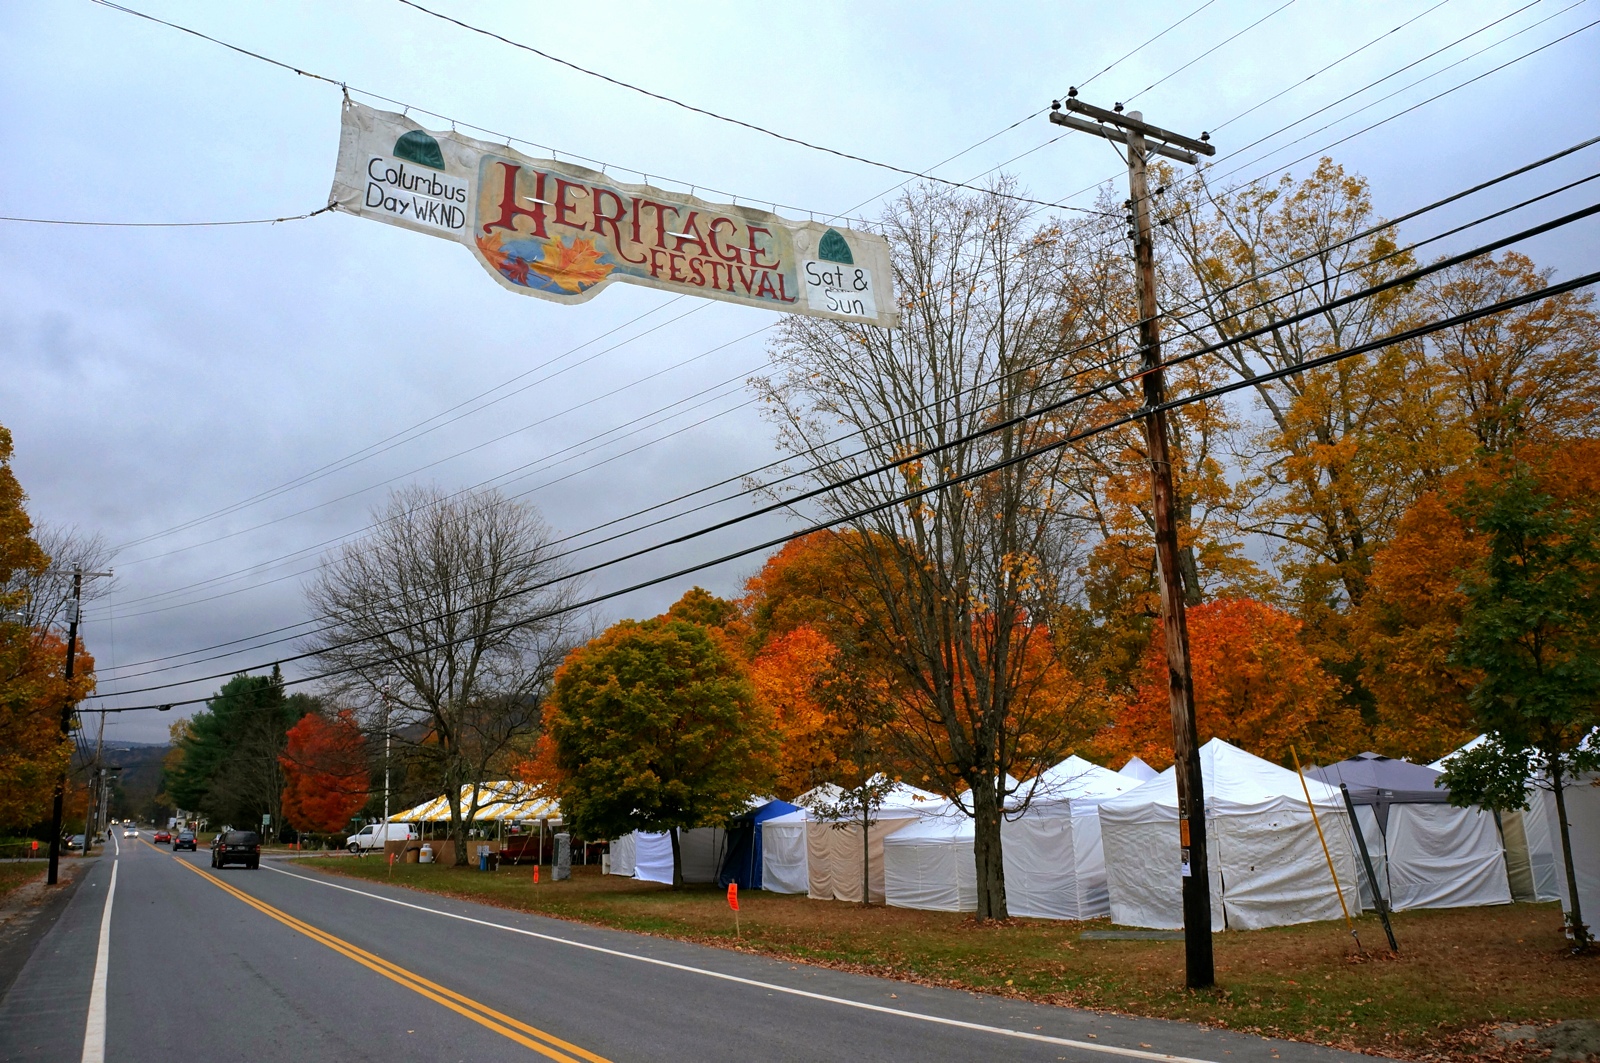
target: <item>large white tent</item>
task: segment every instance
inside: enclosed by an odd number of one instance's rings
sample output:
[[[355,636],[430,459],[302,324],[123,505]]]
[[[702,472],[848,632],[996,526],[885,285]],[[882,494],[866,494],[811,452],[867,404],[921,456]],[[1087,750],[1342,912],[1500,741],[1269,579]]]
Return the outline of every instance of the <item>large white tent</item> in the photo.
[[[1449,805],[1449,792],[1437,785],[1440,773],[1436,769],[1368,752],[1306,773],[1334,787],[1344,784],[1351,796],[1380,891],[1393,910],[1502,904],[1512,902],[1502,845],[1493,815],[1475,807],[1457,808]],[[1363,903],[1372,904],[1371,886],[1362,878]]]
[[[1110,911],[1106,882],[1106,867],[1098,812],[1101,802],[1133,789],[1140,783],[1134,778],[1099,766],[1073,755],[1040,775],[1029,806],[1021,816],[1002,822],[1002,843],[1008,912],[1011,916],[1076,920],[1106,915]]]
[[[635,831],[611,842],[610,874],[668,884],[674,879],[671,834]],[[680,831],[679,841],[684,883],[708,883],[716,881],[725,845],[725,832],[720,828],[707,827]]]
[[[1138,756],[1133,756],[1117,773],[1139,782],[1143,782],[1153,778],[1158,774],[1151,766]]]
[[[806,838],[807,811],[802,807],[795,811],[768,819],[759,825],[763,839],[762,869],[763,873],[763,889],[773,892],[791,894],[808,893],[809,879]]]
[[[1073,755],[1025,784],[1009,783],[1016,790],[1001,826],[1008,913],[1022,918],[1087,919],[1108,912],[1103,854],[1097,810],[1100,801],[1133,788],[1137,782]],[[946,803],[884,839],[885,898],[891,906],[950,911],[974,911],[977,906],[973,821],[954,803]],[[962,799],[970,809],[970,795]]]
[[[883,839],[950,804],[936,794],[898,782],[874,812],[874,822],[867,836],[866,853],[862,853],[861,824],[827,820],[813,812],[813,807],[835,803],[843,792],[828,783],[794,800],[805,809],[806,896],[814,900],[861,902],[861,860],[867,860],[867,897],[872,903],[883,904]],[[785,815],[763,824],[763,846],[774,841],[773,823],[783,824]],[[763,862],[763,880],[773,864]],[[792,853],[781,853],[782,860],[792,860]]]
[[[1213,930],[1259,928],[1341,917],[1341,907],[1306,799],[1308,789],[1319,816],[1346,904],[1355,912],[1360,904],[1353,834],[1338,791],[1313,779],[1302,782],[1296,774],[1217,739],[1213,739],[1200,750],[1206,809]],[[1173,929],[1182,927],[1180,843],[1175,772],[1170,768],[1156,778],[1099,804],[1112,921],[1127,926]]]
[[[1555,831],[1553,800],[1549,792],[1531,781],[1527,790],[1529,809],[1502,812],[1497,816],[1512,899],[1520,901],[1549,901],[1561,899],[1565,889],[1560,885],[1559,836]],[[1458,753],[1475,748],[1487,739],[1481,734],[1458,749],[1427,766],[1442,771],[1450,758]]]
[[[976,911],[977,899],[973,820],[953,802],[945,801],[937,808],[882,838],[882,871],[885,902],[890,906],[941,911]],[[855,867],[859,892],[859,849]]]
[[[1586,923],[1592,928],[1600,924],[1600,773],[1592,773],[1566,783],[1563,794],[1579,902]],[[1544,797],[1543,810],[1546,814],[1545,829],[1559,839],[1559,823],[1553,795],[1541,791]],[[1556,880],[1564,912],[1570,913],[1572,903],[1564,871]]]

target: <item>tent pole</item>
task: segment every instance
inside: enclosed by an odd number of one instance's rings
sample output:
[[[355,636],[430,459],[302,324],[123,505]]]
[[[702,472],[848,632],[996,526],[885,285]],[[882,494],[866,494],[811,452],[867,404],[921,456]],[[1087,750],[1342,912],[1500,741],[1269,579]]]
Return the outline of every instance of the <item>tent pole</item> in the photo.
[[[1340,788],[1353,828],[1366,875],[1374,896],[1374,901],[1392,951],[1398,953],[1398,946],[1389,917],[1388,904],[1377,884],[1367,845],[1347,786],[1341,781]]]
[[[1336,870],[1314,804],[1311,799],[1308,786],[1301,769],[1296,750],[1291,745],[1291,753],[1307,802],[1335,887],[1347,925],[1359,953],[1364,953],[1349,913],[1338,879]]]

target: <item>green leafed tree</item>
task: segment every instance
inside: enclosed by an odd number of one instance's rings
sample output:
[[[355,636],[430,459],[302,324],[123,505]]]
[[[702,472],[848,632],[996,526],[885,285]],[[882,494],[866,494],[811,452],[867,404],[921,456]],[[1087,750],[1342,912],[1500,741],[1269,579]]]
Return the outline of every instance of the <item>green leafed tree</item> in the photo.
[[[1469,694],[1469,703],[1488,740],[1476,749],[1452,758],[1444,775],[1453,803],[1503,809],[1526,807],[1529,775],[1550,787],[1557,811],[1565,875],[1571,902],[1567,917],[1579,949],[1593,940],[1582,920],[1566,810],[1565,790],[1583,773],[1600,768],[1600,742],[1590,741],[1600,723],[1600,514],[1590,497],[1562,498],[1526,463],[1511,462],[1502,478],[1468,492],[1462,509],[1488,543],[1486,557],[1465,576],[1466,604],[1454,652],[1456,661],[1482,675]]]
[[[255,825],[267,814],[275,826],[282,823],[283,768],[280,762],[287,747],[287,732],[316,705],[313,698],[285,693],[281,675],[275,668],[271,676],[238,675],[228,681],[203,709],[192,716],[180,740],[182,753],[168,769],[163,789],[181,809],[203,813],[214,824]]]
[[[753,794],[769,792],[774,783],[777,740],[773,715],[758,700],[742,660],[716,631],[670,614],[647,622],[622,621],[571,654],[561,666],[545,710],[540,760],[533,774],[554,786],[568,826],[583,837],[617,837],[632,831],[667,832],[672,836],[674,887],[682,885],[681,830],[722,824],[748,808]]]

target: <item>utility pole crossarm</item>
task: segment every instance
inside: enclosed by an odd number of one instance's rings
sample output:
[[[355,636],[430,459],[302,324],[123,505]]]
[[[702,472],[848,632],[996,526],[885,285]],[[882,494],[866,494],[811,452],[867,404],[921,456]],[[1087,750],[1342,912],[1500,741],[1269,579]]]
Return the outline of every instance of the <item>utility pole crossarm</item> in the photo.
[[[1119,110],[1109,110],[1084,103],[1076,98],[1076,88],[1069,90],[1069,97],[1061,102],[1067,109],[1083,114],[1100,122],[1120,127],[1124,130],[1138,134],[1148,139],[1153,138],[1200,155],[1215,156],[1215,146],[1209,143],[1209,134],[1203,132],[1200,139],[1189,138],[1143,121],[1136,111],[1125,114]],[[1059,114],[1053,105],[1052,111]]]
[[[1115,142],[1127,145],[1131,142],[1129,134],[1053,110],[1048,117],[1051,122],[1082,132],[1093,134]],[[1198,158],[1192,153],[1157,142],[1146,141],[1147,149],[1153,153],[1192,165],[1198,165]]]

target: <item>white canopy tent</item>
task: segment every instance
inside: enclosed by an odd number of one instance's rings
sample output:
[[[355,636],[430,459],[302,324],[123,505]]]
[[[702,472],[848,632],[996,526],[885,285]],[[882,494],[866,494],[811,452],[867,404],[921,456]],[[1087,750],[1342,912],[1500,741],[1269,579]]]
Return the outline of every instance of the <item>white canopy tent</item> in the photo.
[[[1438,770],[1368,752],[1306,773],[1334,787],[1344,783],[1352,799],[1379,887],[1392,910],[1507,904],[1512,900],[1501,841],[1493,815],[1476,807],[1460,808],[1450,806],[1448,790],[1438,787]],[[1374,902],[1369,882],[1361,881],[1363,904]]]
[[[1137,782],[1073,755],[1017,789],[1001,827],[1008,913],[1016,917],[1082,919],[1107,914],[1105,868],[1097,810],[1100,801],[1133,788]],[[949,911],[973,911],[977,906],[973,821],[954,803],[947,803],[884,839],[885,897],[892,906]],[[1026,810],[1014,811],[1026,799]],[[970,809],[970,796],[962,799]]]
[[[807,853],[807,811],[802,809],[769,819],[760,824],[763,842],[762,869],[764,889],[772,892],[792,894],[807,893],[809,889],[809,877]]]
[[[612,841],[610,874],[667,884],[673,881],[673,862],[671,837],[669,833],[636,832]],[[725,847],[725,832],[720,828],[707,827],[680,831],[679,841],[683,870],[683,879],[686,884],[715,882]]]
[[[836,802],[843,791],[829,783],[795,799],[803,811],[778,817],[763,823],[763,887],[781,893],[797,888],[802,862],[796,842],[803,838],[805,892],[813,899],[861,902],[863,845],[860,823],[830,821],[817,816],[811,806]],[[868,896],[873,903],[884,901],[883,839],[948,803],[937,795],[900,783],[889,791],[874,814],[874,822],[867,836]]]
[[[1207,814],[1213,930],[1259,928],[1341,917],[1341,905],[1304,795],[1308,789],[1317,810],[1346,903],[1355,912],[1360,906],[1354,839],[1339,791],[1315,780],[1305,780],[1305,790],[1298,775],[1215,738],[1203,746],[1200,756]],[[1175,772],[1171,770],[1099,805],[1112,921],[1127,926],[1173,929],[1182,927],[1180,845]]]
[[[1007,908],[1011,916],[1075,920],[1087,919],[1109,914],[1105,859],[1098,812],[1101,802],[1137,787],[1138,780],[1073,756],[1040,774],[1029,808],[1020,817],[1002,822],[1002,851],[1005,870]]]
[[[1600,773],[1593,773],[1568,782],[1564,787],[1563,797],[1567,815],[1569,837],[1580,905],[1585,921],[1592,928],[1600,923]],[[1553,795],[1540,789],[1544,799],[1545,829],[1559,840],[1559,823]],[[1571,909],[1570,894],[1564,872],[1556,878],[1563,911],[1569,913]]]
[[[1147,763],[1138,756],[1133,756],[1117,773],[1139,782],[1143,782],[1156,777],[1158,773]]]
[[[885,903],[897,907],[944,911],[976,911],[977,899],[973,820],[953,802],[945,801],[941,806],[882,838],[882,872]],[[859,849],[855,867],[859,892]]]
[[[1564,896],[1559,850],[1552,797],[1547,790],[1531,782],[1528,788],[1529,809],[1498,813],[1497,819],[1511,895],[1517,901],[1553,901]],[[1487,739],[1482,734],[1427,766],[1442,771],[1451,757],[1458,753],[1475,748]]]
[[[609,845],[609,874],[625,877],[633,877],[635,870],[637,840],[633,834],[629,834],[611,841]]]

